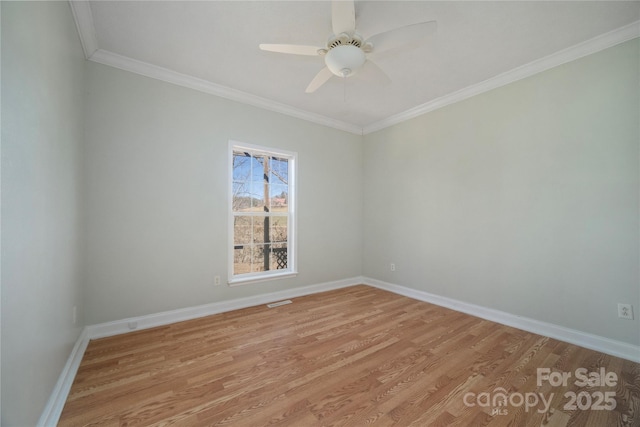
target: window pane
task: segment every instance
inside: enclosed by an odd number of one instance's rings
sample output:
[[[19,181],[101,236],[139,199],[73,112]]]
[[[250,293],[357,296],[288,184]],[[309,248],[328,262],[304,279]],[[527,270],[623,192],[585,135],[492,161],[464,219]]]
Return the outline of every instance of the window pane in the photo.
[[[241,211],[249,209],[251,206],[250,182],[251,174],[251,157],[246,153],[234,151],[233,156],[233,211]]]
[[[260,156],[251,156],[251,181],[256,182],[264,183],[265,180],[264,175],[264,157]]]
[[[283,185],[272,185],[270,191],[271,189],[271,195],[270,199],[271,205],[271,212],[287,212],[288,208],[288,187]]]
[[[287,230],[288,220],[287,216],[272,216],[270,220],[270,227],[271,225],[270,234],[270,238],[271,242],[287,242],[288,234]]]
[[[269,260],[269,252],[268,245],[265,253],[265,245],[255,245],[252,254],[252,272],[265,271],[265,254],[267,257],[267,264]]]
[[[233,191],[233,212],[245,211],[249,210],[251,206],[251,197],[248,186],[248,183],[244,182],[234,182],[232,191]]]
[[[233,273],[234,275],[250,273],[251,271],[251,248],[247,246],[239,248],[234,248],[234,269]]]
[[[251,226],[252,222],[252,218],[244,216],[235,216],[234,219],[234,245],[251,243],[251,236],[252,230]]]
[[[276,253],[273,253],[269,245],[258,245],[254,246],[246,246],[234,249],[234,274],[242,274],[265,271],[280,268],[286,268],[286,253],[286,249],[276,249]],[[280,262],[278,256],[283,257]],[[285,267],[277,267],[283,264]],[[268,265],[265,270],[265,263]]]
[[[288,185],[288,160],[274,157],[270,157],[270,183],[275,184],[281,184]]]
[[[252,217],[253,221],[253,243],[265,243],[265,223],[267,226],[266,230],[269,230],[268,223],[269,225],[269,217],[261,216]],[[268,234],[267,237],[267,242],[268,240]]]
[[[255,212],[264,212],[265,203],[264,198],[265,190],[265,186],[263,182],[251,182],[251,210]]]
[[[288,257],[287,248],[286,244],[273,244],[271,247],[271,251],[270,266],[271,270],[282,269],[286,269],[288,265]]]
[[[233,181],[250,181],[251,175],[251,157],[245,153],[239,152],[234,151],[233,156]]]

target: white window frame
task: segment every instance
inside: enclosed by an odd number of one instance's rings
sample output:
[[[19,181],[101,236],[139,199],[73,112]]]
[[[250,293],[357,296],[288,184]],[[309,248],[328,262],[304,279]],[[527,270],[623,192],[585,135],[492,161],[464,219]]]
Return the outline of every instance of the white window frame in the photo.
[[[296,190],[297,170],[297,153],[285,150],[240,142],[241,141],[229,140],[228,157],[228,207],[228,286],[234,286],[297,276],[297,217],[296,212],[297,194]],[[235,215],[233,209],[233,153],[240,150],[254,154],[275,156],[288,159],[288,193],[289,191],[287,234],[288,238],[287,247],[287,269],[264,271],[234,275],[234,219]]]

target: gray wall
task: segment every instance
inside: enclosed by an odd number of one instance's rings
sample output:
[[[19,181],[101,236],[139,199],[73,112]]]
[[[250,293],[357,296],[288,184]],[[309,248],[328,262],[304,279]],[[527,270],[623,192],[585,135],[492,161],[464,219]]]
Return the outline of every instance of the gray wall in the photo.
[[[85,316],[89,324],[114,320],[357,276],[362,273],[362,138],[358,136],[93,63],[87,63],[89,90],[86,125],[87,137],[84,160],[87,220]],[[228,139],[298,152],[298,277],[233,287],[213,286],[215,274],[227,280],[228,186]]]
[[[2,242],[1,360],[2,425],[35,425],[81,330],[73,324],[72,307],[81,303],[79,234],[81,228],[79,155],[83,137],[84,58],[68,2],[1,2],[2,14]]]
[[[640,344],[639,213],[639,43],[637,39],[366,136],[364,152],[364,275],[377,279],[634,344]],[[617,302],[634,303],[636,320],[617,319]],[[398,270],[390,273],[388,264],[395,261]]]
[[[635,40],[364,137],[357,136],[85,61],[67,2],[2,2],[2,410],[2,425],[34,425],[80,331],[72,321],[72,306],[80,308],[80,326],[362,275],[639,345],[639,322],[616,319],[616,302],[631,302],[640,311],[639,261],[639,41]],[[299,152],[298,277],[235,287],[213,286],[214,275],[227,275],[227,142],[231,139]],[[389,262],[397,263],[397,272],[388,271]]]

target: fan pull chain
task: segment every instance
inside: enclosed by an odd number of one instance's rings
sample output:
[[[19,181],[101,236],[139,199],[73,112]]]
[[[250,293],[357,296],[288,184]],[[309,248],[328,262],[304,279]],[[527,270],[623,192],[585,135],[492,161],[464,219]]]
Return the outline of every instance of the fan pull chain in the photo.
[[[343,76],[343,102],[346,103],[346,91],[347,87],[346,83],[347,81],[347,75]]]

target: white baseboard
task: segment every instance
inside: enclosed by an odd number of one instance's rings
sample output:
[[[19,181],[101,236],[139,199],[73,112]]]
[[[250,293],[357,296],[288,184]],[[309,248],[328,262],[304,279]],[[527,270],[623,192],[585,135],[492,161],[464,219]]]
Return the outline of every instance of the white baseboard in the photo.
[[[135,331],[230,311],[318,293],[342,288],[364,283],[364,278],[359,277],[288,289],[276,292],[180,309],[88,326],[83,329],[68,359],[40,418],[37,425],[41,427],[55,426],[58,422],[83,356],[89,342],[92,339],[116,335],[132,331],[128,324],[136,323]]]
[[[271,293],[191,307],[88,326],[81,333],[73,349],[39,420],[38,426],[55,426],[58,422],[72,384],[89,341],[93,339],[131,332],[130,324],[135,323],[135,331],[230,311],[357,285],[364,284],[422,301],[448,308],[502,324],[549,337],[640,363],[640,347],[552,324],[492,309],[370,278],[360,276],[348,279],[289,289]]]
[[[365,277],[362,283],[398,294],[451,309],[505,325],[566,342],[614,356],[640,363],[640,347],[630,344],[545,322],[453,299],[410,288]]]
[[[45,427],[58,425],[57,424],[81,361],[90,339],[85,327],[77,339],[75,344],[47,403],[37,424],[38,427]]]
[[[93,339],[116,335],[137,330],[145,329],[216,314],[293,298],[351,286],[364,282],[362,277],[355,278],[347,279],[300,287],[264,294],[179,309],[124,319],[90,326],[87,327],[90,339]],[[130,324],[136,324],[135,328],[129,328]]]

